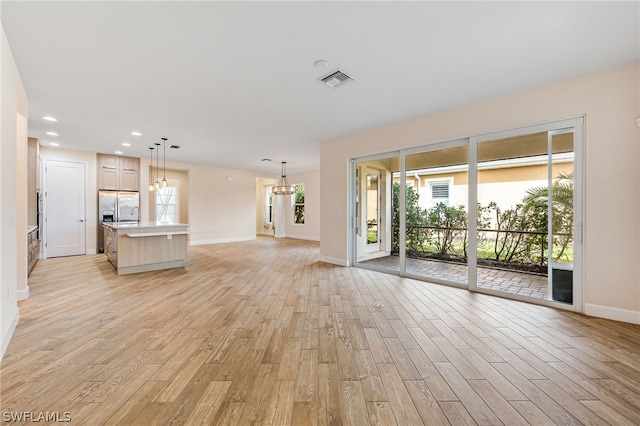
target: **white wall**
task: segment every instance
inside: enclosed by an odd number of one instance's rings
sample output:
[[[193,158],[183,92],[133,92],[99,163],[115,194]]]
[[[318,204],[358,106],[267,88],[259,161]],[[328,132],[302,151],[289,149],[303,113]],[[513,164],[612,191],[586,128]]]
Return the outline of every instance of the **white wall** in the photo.
[[[305,224],[294,224],[293,205],[292,196],[286,197],[285,206],[285,217],[286,237],[318,241],[320,240],[320,170],[308,172],[288,176],[289,183],[293,185],[299,184],[303,184],[305,189]]]
[[[1,27],[0,52],[0,170],[0,358],[4,354],[19,318],[19,311],[17,306],[18,290],[25,291],[27,287],[27,276],[26,259],[27,255],[26,238],[27,213],[26,194],[19,195],[17,191],[26,190],[26,154],[21,151],[27,147],[26,133],[27,99],[25,90],[21,80],[3,28]]]
[[[585,267],[584,271],[585,313],[594,315],[640,323],[640,226],[638,218],[640,207],[640,154],[639,129],[635,121],[640,115],[640,62],[626,66],[476,104],[326,143],[321,146],[321,204],[326,207],[321,214],[321,259],[339,264],[346,264],[348,257],[347,177],[349,158],[467,137],[584,115],[585,119],[585,207],[584,215]]]

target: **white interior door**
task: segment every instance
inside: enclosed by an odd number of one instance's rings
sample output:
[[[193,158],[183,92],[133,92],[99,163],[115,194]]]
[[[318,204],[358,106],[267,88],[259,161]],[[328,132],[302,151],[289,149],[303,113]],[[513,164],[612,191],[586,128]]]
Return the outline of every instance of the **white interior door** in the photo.
[[[45,201],[45,218],[46,240],[45,253],[46,257],[54,257],[76,255],[82,255],[86,253],[85,182],[85,164],[81,163],[52,160],[48,160],[45,167],[46,184]]]

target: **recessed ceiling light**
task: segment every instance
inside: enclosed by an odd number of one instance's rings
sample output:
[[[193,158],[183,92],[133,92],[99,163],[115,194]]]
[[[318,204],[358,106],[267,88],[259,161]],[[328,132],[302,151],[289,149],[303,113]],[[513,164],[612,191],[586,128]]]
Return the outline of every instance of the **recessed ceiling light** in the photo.
[[[51,131],[47,131],[46,134],[50,136],[58,136],[58,133]]]
[[[314,62],[314,66],[317,68],[327,68],[329,64],[328,63],[326,60],[318,60]]]
[[[114,153],[119,155],[124,153],[121,151],[114,151],[116,152]]]
[[[123,142],[122,145],[122,146],[129,147],[131,146],[131,144],[127,142]]]
[[[59,146],[59,143],[54,142],[50,142],[49,145],[52,146],[57,146],[55,147]]]
[[[47,121],[55,122],[59,121],[55,118],[50,116],[43,116],[42,118]]]
[[[143,135],[141,133],[137,131],[133,131],[132,133],[131,131],[131,135],[135,136],[139,136]]]

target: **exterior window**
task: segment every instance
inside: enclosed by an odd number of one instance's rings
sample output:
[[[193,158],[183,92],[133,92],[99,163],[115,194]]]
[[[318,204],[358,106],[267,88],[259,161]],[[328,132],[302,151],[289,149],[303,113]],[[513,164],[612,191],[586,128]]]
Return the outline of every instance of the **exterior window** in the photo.
[[[450,190],[450,186],[451,182],[448,180],[443,181],[433,181],[429,182],[430,193],[430,197],[431,205],[434,206],[440,203],[447,205],[449,205]]]
[[[177,195],[175,186],[159,187],[155,192],[156,196],[156,221],[159,221],[169,223],[176,223],[176,213]]]
[[[266,187],[265,194],[265,225],[269,225],[273,223],[273,194],[272,190],[274,186],[270,185]]]
[[[305,199],[304,184],[295,184],[294,206],[294,224],[305,224],[305,219],[304,215],[305,211]]]

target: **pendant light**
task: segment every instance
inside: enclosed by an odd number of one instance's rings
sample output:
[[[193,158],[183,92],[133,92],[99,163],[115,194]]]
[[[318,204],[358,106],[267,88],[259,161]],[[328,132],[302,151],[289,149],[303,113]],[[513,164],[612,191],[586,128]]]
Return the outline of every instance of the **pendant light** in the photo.
[[[150,165],[150,169],[149,178],[150,178],[149,182],[150,182],[149,186],[149,190],[151,193],[154,189],[155,188],[153,182],[153,153],[154,147],[149,147],[150,153],[150,160],[151,158]]]
[[[280,181],[279,181],[278,185],[273,187],[272,191],[274,195],[289,195],[294,194],[295,188],[291,185],[289,183],[286,176],[286,161],[281,163],[282,168],[282,172]]]
[[[161,138],[163,141],[163,175],[162,186],[164,187],[168,187],[168,183],[166,179],[166,144],[167,138]]]
[[[157,175],[156,175],[155,188],[157,189],[161,188],[160,187],[159,177],[157,176],[159,174],[159,149],[160,143],[155,143],[156,147],[156,171]]]

